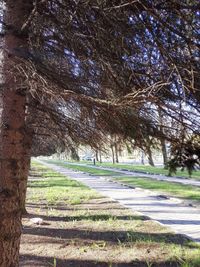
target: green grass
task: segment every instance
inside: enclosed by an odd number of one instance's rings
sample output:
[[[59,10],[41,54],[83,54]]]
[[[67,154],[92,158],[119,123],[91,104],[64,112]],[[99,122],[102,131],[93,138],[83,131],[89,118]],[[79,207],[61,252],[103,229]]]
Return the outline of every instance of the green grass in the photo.
[[[183,184],[154,180],[149,178],[131,177],[120,177],[118,178],[113,178],[117,181],[134,186],[161,192],[169,194],[172,196],[188,199],[198,201],[200,201],[200,188],[188,185],[181,185]]]
[[[160,174],[167,175],[169,174],[169,170],[165,169],[162,167],[155,167],[147,165],[135,165],[119,163],[115,163],[115,164],[108,162],[104,162],[102,163],[96,162],[96,166],[99,167],[99,166],[113,168],[120,169],[124,169],[132,171],[139,171],[146,172],[152,174]],[[172,176],[177,176],[190,179],[189,178],[200,180],[200,170],[197,170],[193,171],[192,175],[190,178],[187,169],[182,171],[183,170],[178,169],[176,173],[177,174],[172,174]],[[93,163],[90,161],[79,161],[81,162],[74,161],[70,161],[68,164],[71,162],[75,164],[84,164],[89,166],[93,166]],[[58,163],[61,161],[53,160],[54,162]],[[65,163],[63,162],[65,165],[66,163],[65,161]]]
[[[200,188],[195,186],[185,185],[173,182],[161,181],[156,180],[149,178],[136,177],[124,176],[120,175],[116,175],[116,172],[109,171],[96,169],[92,168],[89,166],[81,166],[73,164],[70,164],[58,161],[47,161],[50,163],[55,163],[58,165],[65,167],[70,168],[74,170],[83,171],[89,173],[93,175],[108,175],[114,177],[115,180],[135,186],[140,187],[146,189],[157,191],[169,194],[169,195],[195,201],[200,201]]]
[[[140,165],[122,164],[115,164],[109,163],[105,162],[107,163],[97,163],[97,166],[108,167],[114,168],[125,169],[135,171],[139,171],[146,172],[154,174],[159,174],[168,175],[169,171],[168,170],[163,168],[164,167],[155,167],[147,165]],[[189,178],[189,175],[187,171],[186,170],[182,171],[180,169],[172,176],[177,176]],[[200,171],[194,171],[191,177],[191,178],[196,179],[200,179]]]
[[[92,175],[103,176],[114,176],[119,175],[121,174],[115,171],[109,170],[96,169],[89,166],[84,166],[73,164],[68,163],[61,161],[52,160],[48,160],[47,163],[51,163],[55,164],[59,166],[65,167],[76,171],[79,171],[88,173]]]
[[[39,169],[42,179],[29,180],[28,184],[28,188],[35,189],[33,194],[31,194],[31,199],[37,202],[38,201],[45,200],[47,204],[55,204],[61,201],[65,201],[65,203],[75,204],[79,204],[93,198],[98,198],[101,196],[95,191],[90,189],[84,185],[74,180],[68,179],[64,176],[45,167],[40,164],[33,162],[32,164],[32,168]]]
[[[79,162],[75,161],[71,161],[65,162],[67,161],[53,160],[48,160],[45,162],[51,163],[55,163],[58,165],[62,166],[66,166],[74,170],[80,171],[87,172],[93,175],[108,176],[113,175],[114,172],[116,176],[117,171],[107,170],[106,171],[100,170],[95,170],[94,168],[90,168],[90,166],[95,167],[91,161],[81,161]],[[101,166],[104,167],[119,169],[120,170],[121,169],[133,171],[144,172],[151,174],[160,174],[168,176],[169,172],[169,170],[165,169],[162,167],[155,167],[147,165],[135,165],[119,163],[112,164],[114,163],[106,162],[102,163],[96,162],[96,166],[99,167]],[[200,180],[200,170],[194,170],[190,178],[187,170],[182,170],[178,169],[176,173],[171,175],[185,178],[192,179]],[[75,164],[84,164],[81,166],[79,166]]]

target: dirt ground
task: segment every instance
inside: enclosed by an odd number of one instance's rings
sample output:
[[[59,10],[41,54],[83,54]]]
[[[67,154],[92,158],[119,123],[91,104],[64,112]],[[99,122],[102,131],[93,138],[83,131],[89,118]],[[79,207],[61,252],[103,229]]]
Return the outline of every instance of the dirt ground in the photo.
[[[21,246],[21,267],[31,267],[38,266],[43,267],[50,266],[63,267],[72,266],[76,267],[81,266],[147,266],[148,261],[155,260],[159,262],[156,266],[173,266],[172,263],[162,262],[165,258],[166,250],[165,246],[157,240],[161,237],[165,239],[168,238],[168,242],[181,242],[172,235],[167,233],[160,227],[151,221],[147,220],[140,222],[140,216],[134,214],[129,210],[125,209],[118,204],[107,199],[103,199],[90,200],[90,203],[68,207],[60,205],[57,207],[47,207],[42,204],[38,205],[28,204],[28,209],[29,215],[23,219],[23,234]],[[44,224],[40,225],[36,225],[29,220],[34,217],[39,217],[44,220]],[[129,239],[128,232],[131,236],[131,229],[134,229],[134,234]],[[134,243],[134,238],[142,241]],[[145,233],[148,230],[152,234]],[[90,212],[87,212],[88,208]],[[59,216],[54,215],[59,214]]]
[[[172,267],[179,266],[177,258],[193,249],[189,247],[189,243],[185,242],[187,239],[181,236],[172,234],[168,229],[136,213],[119,205],[118,203],[107,198],[98,196],[78,204],[74,205],[59,201],[50,205],[44,198],[33,202],[32,198],[28,198],[27,205],[28,215],[23,218],[23,233],[21,242],[20,259],[20,267],[66,267],[70,266],[77,267],[91,267],[95,266],[108,267],[136,266],[141,267],[157,266],[164,267],[168,266]],[[30,188],[28,194],[33,196],[40,190],[40,194],[45,194],[46,186],[39,189],[35,188]],[[31,218],[39,217],[43,219],[43,224],[38,225],[31,222]],[[36,175],[35,179],[39,179]]]

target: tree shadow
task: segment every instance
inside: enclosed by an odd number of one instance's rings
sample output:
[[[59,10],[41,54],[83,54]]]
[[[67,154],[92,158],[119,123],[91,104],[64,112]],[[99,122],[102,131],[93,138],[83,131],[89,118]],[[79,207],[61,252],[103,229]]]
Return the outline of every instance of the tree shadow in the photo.
[[[96,231],[89,229],[90,230],[68,229],[66,228],[62,229],[40,226],[36,227],[26,227],[22,230],[24,235],[36,235],[50,237],[54,238],[71,240],[75,238],[83,239],[84,240],[103,241],[115,243],[117,244],[130,242],[132,243],[140,241],[141,242],[151,242],[162,243],[175,244],[187,247],[195,247],[195,246],[199,248],[199,246],[187,241],[191,241],[187,237],[180,234],[164,233],[151,233],[131,231]]]
[[[51,221],[68,222],[89,220],[92,221],[99,221],[118,220],[131,220],[129,221],[138,220],[144,220],[142,221],[150,220],[149,218],[145,216],[141,216],[137,215],[136,216],[132,215],[118,215],[102,214],[96,214],[92,215],[88,214],[90,215],[86,215],[68,216],[51,216],[39,215],[39,217],[46,221]],[[27,216],[28,217],[36,217],[36,215],[34,214],[29,213]]]
[[[172,224],[170,225],[174,224],[183,225],[188,225],[188,228],[190,224],[195,225],[200,225],[200,221],[198,220],[175,220],[177,219],[172,220],[168,220],[164,219],[166,220],[162,219],[164,220],[160,220],[158,221],[164,224],[169,224],[167,225]]]
[[[112,262],[100,261],[84,260],[68,259],[64,259],[49,257],[37,256],[29,254],[25,254],[27,255],[21,255],[20,260],[20,267],[53,267],[56,261],[56,266],[63,267],[149,267],[147,266],[156,267],[177,267],[181,265],[172,260],[170,261],[164,261],[157,263],[152,263],[150,266],[147,262],[137,260],[129,262],[130,263],[124,262]]]
[[[76,211],[86,210],[86,207],[85,207],[87,204],[87,210],[92,211],[97,211],[102,210],[100,211],[106,210],[107,212],[108,208],[108,207],[101,207],[101,205],[103,205],[108,204],[108,205],[112,204],[116,204],[117,202],[112,201],[96,203],[87,202],[83,201],[85,202],[79,205],[73,206],[69,206],[65,203],[61,203],[54,205],[48,205],[45,203],[37,203],[27,202],[26,205],[27,208],[41,208],[44,210],[49,210],[49,208],[52,208],[54,210],[63,211],[67,210]],[[109,206],[109,210],[114,211],[119,211],[126,209],[122,206],[116,207],[115,206],[111,207]],[[104,199],[104,197],[98,197],[97,200]],[[144,216],[140,216],[140,218],[146,217]],[[95,198],[92,198],[92,200],[95,200]]]

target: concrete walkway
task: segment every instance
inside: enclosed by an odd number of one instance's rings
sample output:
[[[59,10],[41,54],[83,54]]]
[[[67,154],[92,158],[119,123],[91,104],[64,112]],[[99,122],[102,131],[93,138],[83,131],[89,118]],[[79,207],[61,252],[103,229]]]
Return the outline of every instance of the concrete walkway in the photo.
[[[152,174],[144,173],[137,171],[131,171],[119,169],[118,168],[95,166],[79,163],[72,163],[70,162],[69,164],[79,165],[80,166],[84,166],[97,169],[106,170],[117,172],[123,174],[127,176],[141,177],[145,177],[161,181],[165,181],[178,183],[186,185],[190,185],[200,187],[200,180],[195,180],[186,178],[172,177],[167,176],[158,174]],[[67,165],[67,162],[66,163]]]
[[[141,212],[143,214],[169,227],[177,233],[186,235],[195,241],[200,243],[200,210],[197,208],[188,206],[184,204],[182,200],[174,198],[166,199],[161,197],[157,194],[148,190],[138,188],[132,189],[127,186],[124,186],[118,183],[113,182],[104,177],[94,176],[80,172],[76,172],[72,170],[62,167],[51,164],[41,161],[39,162],[56,171],[60,173],[78,181],[96,190],[102,194],[102,195],[107,196],[117,201],[123,205],[135,211]]]

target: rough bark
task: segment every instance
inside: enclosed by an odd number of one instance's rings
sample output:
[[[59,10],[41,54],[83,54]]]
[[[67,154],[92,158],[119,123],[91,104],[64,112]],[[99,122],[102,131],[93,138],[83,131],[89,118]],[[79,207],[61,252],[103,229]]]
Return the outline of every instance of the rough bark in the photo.
[[[31,1],[15,0],[6,0],[6,6],[5,23],[9,26],[6,31],[5,40],[5,50],[3,71],[4,87],[2,94],[2,109],[3,107],[1,122],[0,145],[0,218],[0,267],[19,267],[19,251],[21,231],[21,218],[22,212],[23,190],[22,186],[23,180],[23,170],[26,157],[26,145],[24,142],[26,135],[25,118],[26,114],[25,110],[26,102],[26,89],[23,85],[23,78],[16,67],[21,59],[13,55],[17,50],[26,51],[27,47],[28,34],[20,31],[32,8]],[[16,71],[12,71],[14,66]]]

